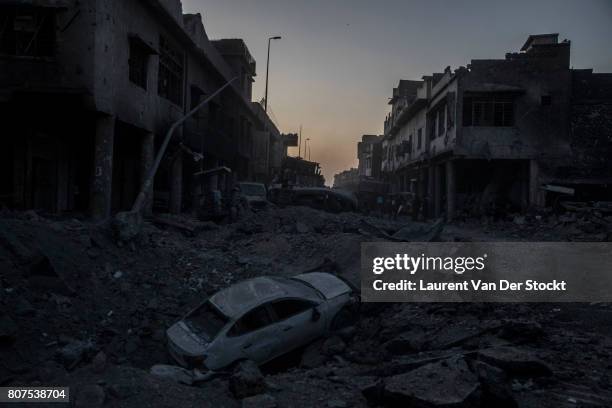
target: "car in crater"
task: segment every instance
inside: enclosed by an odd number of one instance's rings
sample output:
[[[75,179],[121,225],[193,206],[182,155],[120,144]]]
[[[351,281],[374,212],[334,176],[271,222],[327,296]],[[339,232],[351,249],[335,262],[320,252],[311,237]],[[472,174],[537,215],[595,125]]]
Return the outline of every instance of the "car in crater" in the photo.
[[[260,365],[307,344],[318,338],[341,330],[353,324],[356,318],[360,301],[358,292],[350,283],[335,275],[321,272],[311,272],[289,278],[268,276],[255,278],[237,283],[216,293],[187,314],[167,330],[168,349],[171,356],[179,365],[190,368],[208,369],[212,371],[224,369],[244,360],[251,360]]]

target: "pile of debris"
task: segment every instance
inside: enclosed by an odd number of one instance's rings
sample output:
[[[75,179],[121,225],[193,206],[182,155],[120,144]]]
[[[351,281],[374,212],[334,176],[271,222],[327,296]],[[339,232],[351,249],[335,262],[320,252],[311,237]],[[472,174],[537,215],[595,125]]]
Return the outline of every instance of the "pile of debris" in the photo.
[[[0,385],[70,385],[76,406],[233,406],[258,407],[291,406],[364,407],[369,405],[439,407],[505,406],[538,407],[612,406],[610,371],[612,364],[612,309],[607,305],[364,304],[358,326],[339,337],[322,339],[261,369],[245,363],[234,371],[212,378],[174,366],[166,351],[165,330],[208,295],[235,282],[258,275],[288,276],[312,270],[334,272],[358,283],[361,242],[376,240],[435,240],[482,239],[483,226],[409,223],[406,219],[388,220],[349,213],[333,214],[303,207],[289,207],[246,214],[238,223],[221,225],[197,222],[185,217],[161,216],[143,222],[137,238],[124,246],[108,225],[96,225],[83,220],[43,217],[36,213],[5,213],[0,219]],[[528,239],[529,234],[550,234],[553,221],[567,223],[554,214],[527,215],[524,224],[515,219],[487,224],[491,239]],[[575,223],[587,222],[586,218],[577,214]],[[531,229],[532,222],[544,227]]]

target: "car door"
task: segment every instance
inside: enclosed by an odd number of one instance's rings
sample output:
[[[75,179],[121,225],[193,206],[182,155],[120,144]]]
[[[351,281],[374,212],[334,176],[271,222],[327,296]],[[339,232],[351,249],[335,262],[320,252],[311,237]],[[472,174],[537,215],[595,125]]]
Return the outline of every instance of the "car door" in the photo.
[[[313,311],[318,305],[317,303],[302,299],[283,299],[272,303],[270,305],[275,318],[278,321],[276,325],[278,327],[279,337],[278,348],[274,354],[277,356],[306,344],[323,334],[325,329],[325,319],[318,311],[314,313],[313,319]]]
[[[273,357],[275,351],[278,347],[278,328],[268,306],[263,305],[253,309],[244,315],[228,330],[227,337],[234,346],[236,353],[240,355],[240,358],[252,360],[259,364],[267,361]]]

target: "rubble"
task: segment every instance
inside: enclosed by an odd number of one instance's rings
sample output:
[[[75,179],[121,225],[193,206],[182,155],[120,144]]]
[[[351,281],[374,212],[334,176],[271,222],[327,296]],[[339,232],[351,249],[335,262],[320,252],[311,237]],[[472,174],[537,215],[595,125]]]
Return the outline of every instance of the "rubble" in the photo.
[[[150,370],[151,375],[162,378],[166,379],[171,380],[177,383],[189,385],[193,384],[194,380],[193,372],[177,366],[158,364],[160,365],[154,365]]]
[[[267,387],[264,377],[256,364],[248,360],[239,363],[229,380],[229,389],[235,397],[240,399],[260,394],[266,391]]]
[[[300,367],[307,368],[313,368],[318,367],[324,364],[328,359],[327,355],[322,352],[322,349],[324,341],[323,339],[314,342],[305,348],[302,354],[300,365]]]
[[[64,364],[67,369],[72,369],[78,364],[85,359],[86,355],[94,350],[94,343],[90,340],[83,341],[77,340],[69,340],[62,348],[58,350],[58,355],[61,360]]]
[[[18,330],[18,326],[10,316],[6,315],[0,317],[0,342],[5,343],[9,343],[14,341],[16,337]]]
[[[518,406],[512,394],[511,384],[509,378],[503,370],[481,361],[476,361],[473,365],[473,370],[481,383],[483,394],[483,404],[486,406],[494,406],[504,408],[513,408]]]
[[[242,408],[274,408],[278,407],[276,399],[272,395],[268,394],[262,394],[249,397],[242,400]]]
[[[77,390],[74,405],[77,408],[98,408],[103,406],[106,396],[104,389],[99,385],[87,385]]]
[[[533,355],[533,352],[512,347],[504,347],[502,348],[495,348],[479,351],[478,355],[480,359],[490,364],[498,367],[506,371],[509,375],[524,376],[529,376],[531,377],[545,375],[552,375],[552,370],[548,366]]]
[[[130,211],[128,212],[122,212],[117,214],[112,221],[112,227],[118,241],[122,243],[131,241],[137,237],[140,234],[143,222],[141,213],[137,211]]]
[[[461,359],[449,359],[441,362],[426,365],[407,373],[397,375],[386,379],[384,383],[383,402],[392,406],[416,406],[424,408],[437,407],[459,407],[464,408],[480,406],[481,394],[479,381],[469,369],[466,362]]]
[[[245,214],[238,222],[200,230],[194,235],[179,228],[144,220],[139,237],[129,246],[119,246],[110,228],[71,219],[62,220],[8,212],[0,220],[0,267],[4,267],[0,280],[0,376],[1,385],[66,384],[74,388],[74,398],[83,387],[94,385],[102,387],[104,405],[137,406],[157,405],[248,406],[334,406],[367,407],[368,401],[389,405],[396,399],[434,406],[450,402],[469,406],[474,399],[484,406],[564,406],[570,398],[577,402],[572,406],[596,402],[601,406],[611,406],[609,368],[612,364],[609,305],[491,304],[364,304],[356,327],[350,335],[321,339],[269,366],[241,368],[214,376],[173,367],[165,377],[151,373],[151,367],[172,364],[166,350],[165,330],[205,297],[236,282],[260,275],[291,276],[309,271],[325,271],[358,282],[360,242],[387,239],[412,224],[405,218],[393,220],[346,213],[334,214],[305,207],[285,207]],[[525,225],[516,225],[513,215],[500,220],[467,220],[445,225],[437,240],[481,240],[588,239],[607,230],[598,211],[557,214],[545,211],[525,215]],[[415,377],[438,383],[438,396],[411,383]],[[33,276],[44,276],[57,282],[42,290],[31,282]],[[173,399],[156,394],[160,388],[175,394]],[[96,404],[102,393],[91,391],[91,404]],[[96,258],[86,254],[89,248],[96,248]],[[365,224],[373,226],[372,234],[365,230]]]

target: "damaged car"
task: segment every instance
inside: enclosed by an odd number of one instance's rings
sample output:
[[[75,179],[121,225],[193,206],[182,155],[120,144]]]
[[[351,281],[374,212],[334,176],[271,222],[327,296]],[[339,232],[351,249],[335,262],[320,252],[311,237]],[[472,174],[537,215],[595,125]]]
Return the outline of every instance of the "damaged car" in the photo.
[[[318,338],[350,326],[356,318],[359,299],[357,291],[346,281],[334,275],[320,272],[312,272],[290,277],[258,277],[235,284],[214,294],[167,330],[168,350],[175,361],[185,367],[205,368],[212,371],[222,369],[244,360],[250,360],[262,364],[307,344]]]
[[[350,192],[342,190],[322,187],[304,187],[282,188],[275,187],[269,190],[270,201],[277,205],[283,206],[287,205],[304,206],[333,213],[358,211],[358,202],[354,195]]]
[[[270,204],[267,199],[267,191],[265,185],[261,183],[247,182],[241,182],[237,185],[241,193],[240,194],[241,198],[244,202],[249,208],[257,210],[266,208]]]

